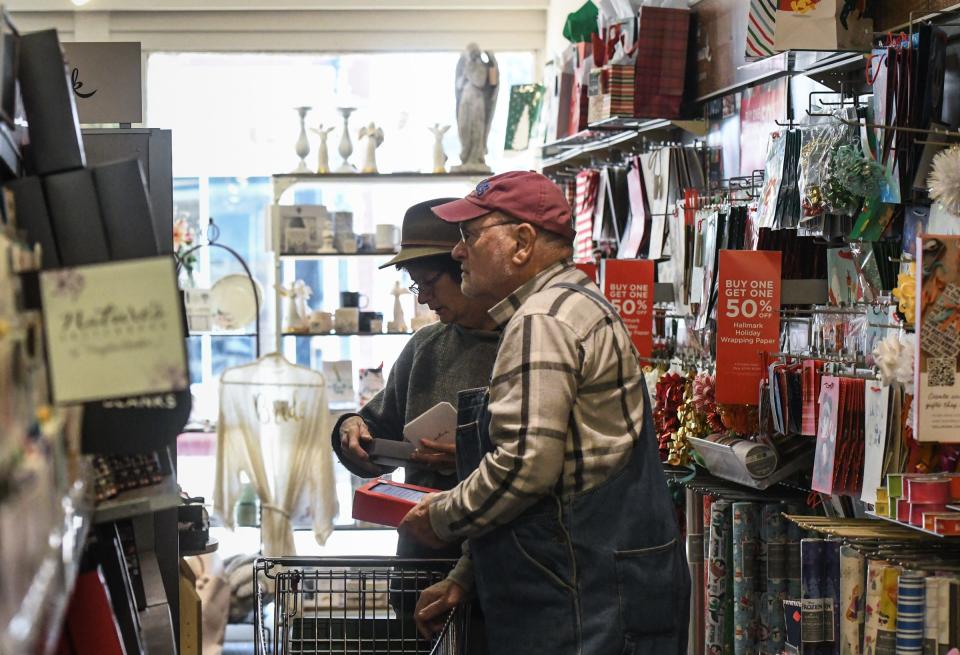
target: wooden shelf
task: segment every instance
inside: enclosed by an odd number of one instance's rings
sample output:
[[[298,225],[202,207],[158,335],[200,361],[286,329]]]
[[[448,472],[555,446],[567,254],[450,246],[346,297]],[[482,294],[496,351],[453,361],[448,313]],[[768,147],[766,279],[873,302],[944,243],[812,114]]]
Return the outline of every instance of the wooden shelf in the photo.
[[[369,182],[373,181],[394,182],[409,180],[430,181],[459,181],[479,179],[493,175],[480,173],[426,173],[415,171],[407,171],[405,172],[377,173],[343,173],[333,172],[325,174],[307,173],[297,173],[275,174],[271,176],[275,180],[293,180],[301,182],[346,181],[358,181]]]
[[[368,337],[391,336],[411,336],[415,332],[393,332],[371,333],[311,333],[285,332],[281,336],[288,337],[299,337],[303,338],[312,337]]]
[[[392,251],[386,252],[369,252],[347,253],[282,253],[278,254],[279,259],[304,260],[326,258],[344,258],[367,257],[378,257],[382,258],[395,256],[398,252]]]

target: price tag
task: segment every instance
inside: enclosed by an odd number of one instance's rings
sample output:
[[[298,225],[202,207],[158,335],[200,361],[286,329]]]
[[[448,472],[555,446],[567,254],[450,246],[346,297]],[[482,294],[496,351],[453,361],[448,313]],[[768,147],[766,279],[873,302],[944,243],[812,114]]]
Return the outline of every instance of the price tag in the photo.
[[[717,344],[717,403],[724,403],[757,405],[758,399],[758,386],[763,373],[760,353],[777,351],[780,326],[779,313],[781,285],[781,253],[769,251],[732,251],[724,250],[719,252],[719,298]]]
[[[653,270],[654,262],[649,260],[604,260],[603,283],[604,294],[621,316],[641,357],[651,357],[653,346],[652,334],[654,293]]]

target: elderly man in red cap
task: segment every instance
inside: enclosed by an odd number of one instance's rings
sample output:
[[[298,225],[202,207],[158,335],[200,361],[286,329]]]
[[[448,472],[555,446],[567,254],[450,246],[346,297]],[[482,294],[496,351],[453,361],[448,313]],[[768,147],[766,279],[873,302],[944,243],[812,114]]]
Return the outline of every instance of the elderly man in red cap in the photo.
[[[489,314],[504,330],[488,388],[460,392],[457,449],[458,486],[424,498],[399,527],[403,533],[435,547],[466,536],[477,596],[485,616],[490,652],[494,655],[541,653],[556,655],[631,654],[680,655],[686,652],[690,578],[671,499],[658,458],[650,405],[638,358],[625,325],[591,280],[572,265],[571,210],[561,191],[544,176],[530,172],[511,172],[483,180],[467,198],[432,208],[442,220],[459,224],[462,241],[452,250],[462,269],[462,291],[469,297],[495,302]],[[438,619],[472,591],[462,575],[457,582],[449,579],[422,592],[416,617],[423,631],[435,631]]]

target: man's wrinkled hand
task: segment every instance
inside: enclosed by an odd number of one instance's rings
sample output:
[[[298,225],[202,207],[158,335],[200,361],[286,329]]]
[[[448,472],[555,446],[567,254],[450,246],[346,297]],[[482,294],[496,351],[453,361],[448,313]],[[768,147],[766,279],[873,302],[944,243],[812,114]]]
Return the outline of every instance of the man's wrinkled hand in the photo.
[[[400,534],[410,537],[418,542],[431,548],[437,549],[446,548],[449,544],[438,537],[435,532],[430,521],[429,507],[435,494],[426,494],[415,507],[408,512],[398,527]]]
[[[448,470],[455,469],[456,465],[456,446],[453,444],[448,444],[425,438],[420,441],[420,447],[411,455],[411,460],[431,470]]]
[[[415,620],[418,630],[425,639],[430,639],[443,628],[447,616],[450,611],[465,600],[467,593],[463,588],[451,579],[445,579],[429,587],[422,592],[418,600],[415,611]]]
[[[373,438],[366,424],[360,416],[353,416],[343,421],[340,427],[340,435],[341,455],[358,467],[364,469],[374,476],[381,472],[380,468],[371,462],[368,454],[362,445],[371,442]]]

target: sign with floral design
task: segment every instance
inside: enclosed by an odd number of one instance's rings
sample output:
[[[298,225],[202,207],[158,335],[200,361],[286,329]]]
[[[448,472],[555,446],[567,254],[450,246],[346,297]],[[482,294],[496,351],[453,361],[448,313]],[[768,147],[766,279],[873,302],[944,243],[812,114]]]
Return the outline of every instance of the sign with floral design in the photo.
[[[62,404],[183,390],[189,382],[180,298],[173,259],[168,256],[45,271],[41,275],[41,289],[47,350],[50,362],[51,384],[55,401]]]

